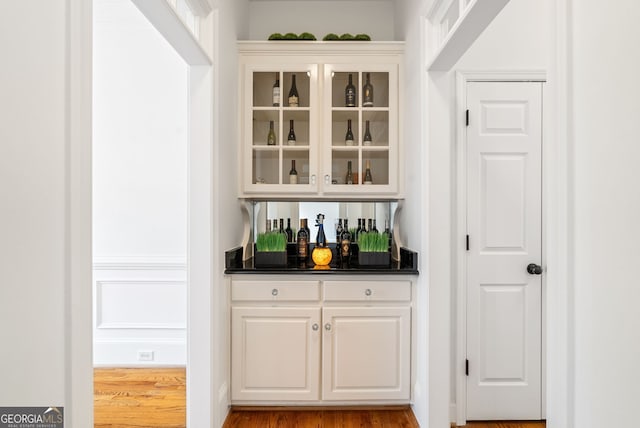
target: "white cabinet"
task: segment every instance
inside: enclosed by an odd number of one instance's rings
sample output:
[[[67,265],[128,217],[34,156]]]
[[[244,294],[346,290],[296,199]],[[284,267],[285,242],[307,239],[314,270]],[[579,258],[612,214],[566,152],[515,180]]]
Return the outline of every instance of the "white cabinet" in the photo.
[[[411,369],[411,330],[412,282],[406,279],[382,278],[359,280],[337,280],[317,281],[298,279],[274,281],[271,276],[255,280],[234,277],[231,282],[231,398],[235,404],[296,402],[367,403],[406,403],[410,401]]]
[[[373,197],[402,198],[402,177],[399,170],[399,161],[402,150],[402,138],[399,125],[400,87],[399,79],[403,48],[401,42],[327,43],[239,42],[241,82],[240,95],[240,132],[241,138],[240,165],[242,172],[240,196],[252,197],[267,195],[271,198],[315,198],[343,196],[352,199],[369,199]],[[347,107],[345,91],[350,75],[356,92],[355,105]],[[295,75],[300,104],[291,107],[287,98]],[[273,89],[276,80],[279,84],[280,104],[274,106]],[[270,122],[274,124],[275,144],[268,144]],[[294,184],[290,183],[289,174],[294,160],[297,178]],[[347,125],[351,121],[354,142],[346,141]],[[369,164],[372,179],[370,184],[364,182],[364,175]],[[346,182],[349,161],[352,167],[351,185]],[[287,137],[292,126],[296,137],[294,144]],[[367,123],[371,139],[364,139]],[[373,96],[365,101],[364,93],[365,89]]]

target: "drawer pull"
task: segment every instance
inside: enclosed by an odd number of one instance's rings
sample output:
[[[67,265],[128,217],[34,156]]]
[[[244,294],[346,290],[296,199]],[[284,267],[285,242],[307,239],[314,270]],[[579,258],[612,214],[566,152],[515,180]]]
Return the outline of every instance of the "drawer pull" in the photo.
[[[365,295],[367,296],[371,296],[372,294],[372,290],[370,289],[366,289],[365,291]]]
[[[319,327],[320,326],[316,323],[315,322],[312,326],[312,330],[314,331],[318,331]]]
[[[331,325],[330,323],[326,323],[325,325],[325,329],[326,331],[330,331],[331,329]]]
[[[278,294],[278,289],[275,288],[273,289],[271,294],[274,296],[277,296]]]

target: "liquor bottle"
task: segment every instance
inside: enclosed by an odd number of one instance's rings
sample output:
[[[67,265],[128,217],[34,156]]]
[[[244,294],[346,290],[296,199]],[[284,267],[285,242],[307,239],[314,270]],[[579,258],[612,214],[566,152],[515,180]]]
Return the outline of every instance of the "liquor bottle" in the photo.
[[[384,233],[390,234],[389,223],[389,221],[385,219],[385,226]]]
[[[341,240],[341,236],[343,232],[342,219],[338,218],[338,223],[336,227],[336,240],[337,244],[340,244]]]
[[[363,145],[368,146],[372,145],[372,139],[370,131],[370,121],[366,119],[365,126],[365,131],[363,139]]]
[[[271,232],[271,221],[268,219],[266,219],[266,225],[265,232],[267,233]]]
[[[276,145],[276,135],[274,129],[274,121],[270,121],[269,128],[269,130],[267,138],[267,145]]]
[[[272,89],[272,105],[278,107],[276,106],[280,106],[280,96],[281,98],[280,87],[279,74],[280,73],[276,72],[276,77],[275,82]]]
[[[352,161],[348,161],[348,165],[346,177],[346,181],[345,179],[346,184],[353,184],[353,178],[352,165]]]
[[[292,83],[288,96],[289,107],[298,107],[299,105],[299,98],[298,91],[296,85],[296,76],[294,73],[292,76]]]
[[[370,82],[370,73],[366,73],[366,79],[365,83],[363,87],[363,99],[362,106],[365,107],[373,107],[373,87],[371,83]]]
[[[354,144],[354,138],[352,130],[352,120],[348,118],[348,124],[347,131],[345,137],[345,145],[348,146],[353,146]]]
[[[295,160],[292,160],[291,163],[291,169],[289,173],[289,183],[292,184],[297,184],[298,182],[298,174],[295,165]]]
[[[273,222],[272,231],[274,231],[274,232],[278,230],[278,228],[277,219],[273,219]]]
[[[367,185],[368,184],[372,184],[372,177],[370,167],[370,162],[371,161],[367,160],[366,167],[365,175],[363,184]]]
[[[280,218],[279,221],[279,233],[285,234],[284,233],[284,222],[283,218]]]
[[[290,120],[290,128],[287,139],[287,144],[290,145],[296,145],[296,136],[294,130],[294,121],[292,120]]]
[[[318,214],[316,220],[316,225],[318,228],[318,230],[316,238],[316,246],[319,247],[325,247],[327,246],[327,242],[323,224],[325,215],[321,214]]]
[[[344,218],[344,226],[343,231],[340,237],[340,255],[343,260],[348,260],[351,254],[351,243],[352,237],[350,232],[348,228],[348,219]]]
[[[379,233],[379,232],[376,226],[376,219],[373,219],[373,225],[370,231],[375,233]]]
[[[291,228],[291,220],[289,217],[287,220],[287,228],[285,229],[285,233],[287,236],[287,242],[293,242],[293,231]]]
[[[308,256],[308,234],[306,229],[303,224],[303,218],[300,221],[300,228],[297,234],[297,256],[299,260],[303,261],[307,260]]]
[[[345,89],[345,103],[346,107],[355,107],[356,105],[356,89],[354,85],[353,84],[352,74],[349,74],[348,81],[348,83]]]

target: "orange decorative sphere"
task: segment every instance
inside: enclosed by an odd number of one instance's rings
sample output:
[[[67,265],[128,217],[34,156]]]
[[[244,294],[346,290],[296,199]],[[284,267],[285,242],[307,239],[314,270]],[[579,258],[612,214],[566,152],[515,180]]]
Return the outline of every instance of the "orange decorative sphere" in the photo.
[[[326,247],[315,247],[312,253],[312,259],[315,264],[321,266],[325,266],[329,265],[332,259],[332,252],[330,248]]]

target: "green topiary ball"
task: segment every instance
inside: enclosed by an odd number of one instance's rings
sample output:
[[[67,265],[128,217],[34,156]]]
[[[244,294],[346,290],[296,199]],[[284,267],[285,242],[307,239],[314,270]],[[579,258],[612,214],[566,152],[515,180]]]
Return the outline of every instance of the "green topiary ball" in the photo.
[[[355,36],[355,40],[364,41],[370,41],[371,39],[369,35],[365,34],[358,34]]]
[[[354,38],[354,36],[349,33],[345,33],[340,36],[340,40],[353,40]]]
[[[312,33],[304,32],[298,36],[298,39],[303,40],[317,40],[315,36]]]
[[[294,33],[286,33],[283,37],[284,40],[297,40],[298,38],[298,36]]]
[[[274,33],[269,36],[268,40],[281,40],[283,39],[283,35],[280,33]]]
[[[328,41],[339,40],[339,36],[337,34],[333,33],[328,33],[328,34],[324,36],[323,40],[326,41]]]

